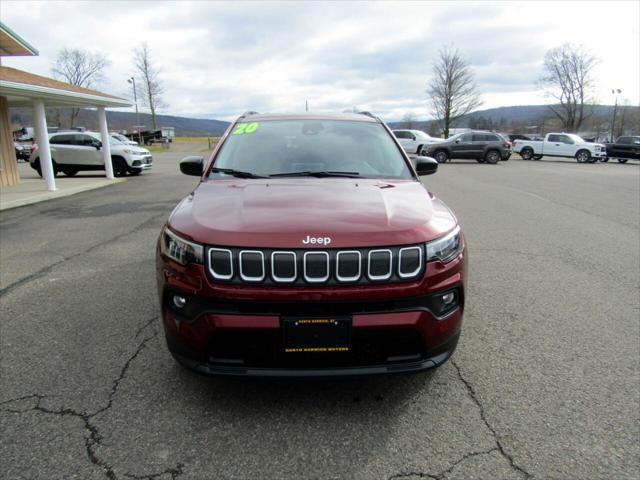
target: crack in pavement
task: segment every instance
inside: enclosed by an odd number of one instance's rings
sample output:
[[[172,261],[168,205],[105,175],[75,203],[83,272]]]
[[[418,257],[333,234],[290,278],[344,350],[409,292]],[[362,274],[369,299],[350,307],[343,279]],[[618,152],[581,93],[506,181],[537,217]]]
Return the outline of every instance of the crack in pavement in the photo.
[[[393,480],[416,476],[422,478],[427,478],[435,480],[442,480],[444,476],[450,473],[458,466],[470,458],[491,453],[499,450],[498,446],[485,451],[477,452],[471,452],[466,454],[446,469],[437,474],[432,474],[425,472],[419,472],[415,471],[403,472],[388,477],[388,480]]]
[[[113,466],[98,456],[95,449],[101,444],[102,438],[97,428],[92,422],[93,418],[111,408],[121,382],[125,377],[132,363],[139,355],[150,341],[157,337],[159,330],[154,329],[152,333],[146,337],[139,343],[134,352],[127,360],[121,369],[119,375],[114,381],[105,406],[92,413],[80,412],[70,408],[63,408],[55,410],[47,408],[41,405],[42,400],[49,397],[39,394],[31,394],[3,401],[0,405],[5,405],[22,400],[37,399],[36,404],[30,408],[22,409],[2,408],[0,412],[7,412],[20,414],[32,411],[48,414],[77,418],[81,420],[85,429],[89,434],[85,439],[85,448],[87,457],[91,463],[102,468],[108,480],[118,480]],[[158,474],[154,474],[131,478],[152,479],[165,474],[170,474],[173,480],[183,473],[183,464],[179,464],[174,468],[169,468]],[[157,315],[144,323],[138,330],[137,336],[159,318]]]
[[[150,217],[132,229],[91,246],[83,251],[73,254],[51,264],[5,287],[0,289],[0,296],[3,296],[21,286],[46,275],[56,267],[70,260],[88,253],[103,246],[111,243],[147,227],[147,224],[151,224],[161,217],[166,217],[165,213]]]
[[[130,478],[137,480],[153,480],[158,478],[164,475],[169,474],[172,480],[174,480],[184,473],[183,469],[184,465],[182,463],[178,463],[175,468],[168,468],[161,472],[152,474],[142,475],[137,475],[129,473],[125,473],[124,476]]]
[[[526,479],[533,478],[533,475],[517,464],[511,455],[507,453],[494,427],[489,423],[483,406],[479,400],[475,391],[475,390],[471,384],[463,375],[460,367],[453,359],[449,360],[456,370],[459,378],[465,386],[469,395],[479,409],[480,415],[483,422],[494,438],[498,450],[501,454],[509,463],[512,469],[525,477]]]

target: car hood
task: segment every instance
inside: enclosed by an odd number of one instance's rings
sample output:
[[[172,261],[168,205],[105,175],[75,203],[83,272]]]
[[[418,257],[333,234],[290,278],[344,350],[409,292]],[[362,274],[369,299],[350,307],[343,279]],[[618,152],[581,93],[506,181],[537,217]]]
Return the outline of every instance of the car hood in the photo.
[[[385,181],[365,179],[312,179],[245,180],[241,179],[208,181],[202,183],[176,207],[169,220],[169,226],[179,234],[197,242],[212,245],[275,248],[327,248],[323,245],[302,244],[307,237],[331,238],[330,248],[403,245],[424,242],[443,235],[455,227],[456,219],[447,207],[428,193],[422,184],[416,181]]]

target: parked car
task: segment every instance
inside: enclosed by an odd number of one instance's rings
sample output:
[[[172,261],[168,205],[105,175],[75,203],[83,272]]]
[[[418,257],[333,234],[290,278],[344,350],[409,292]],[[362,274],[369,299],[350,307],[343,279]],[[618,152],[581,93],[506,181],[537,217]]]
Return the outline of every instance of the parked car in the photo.
[[[640,136],[621,136],[613,143],[605,144],[606,150],[606,158],[600,160],[604,161],[608,161],[609,158],[616,158],[621,163],[625,163],[630,159],[640,160]]]
[[[60,171],[71,177],[81,171],[104,170],[104,162],[102,152],[102,142],[100,133],[85,131],[87,132],[62,132],[48,135],[53,164],[54,176]],[[153,160],[152,156],[148,150],[140,147],[127,145],[110,136],[110,147],[113,167],[115,176],[123,176],[127,174],[138,175],[144,170],[151,169]],[[30,165],[42,176],[40,165],[39,150],[35,149],[30,158]]]
[[[117,140],[118,140],[122,143],[127,145],[131,145],[135,146],[139,145],[137,141],[132,140],[128,138],[124,135],[117,133],[111,133],[110,135]]]
[[[428,192],[418,176],[435,173],[439,165],[433,159],[418,157],[413,165],[382,121],[368,114],[312,115],[264,115],[249,113],[240,117],[225,134],[213,158],[206,163],[202,157],[188,157],[180,163],[181,172],[198,178],[197,188],[177,205],[160,234],[157,251],[157,282],[168,349],[179,363],[202,373],[247,376],[333,376],[412,372],[438,367],[452,355],[459,337],[464,309],[467,255],[461,227],[447,206]]]
[[[423,146],[442,141],[442,139],[435,138],[419,130],[393,130],[394,135],[407,153],[414,153],[419,154]]]
[[[575,158],[578,163],[592,163],[607,156],[605,145],[587,142],[577,135],[565,133],[548,133],[543,141],[517,141],[514,147],[514,151],[518,153],[525,160],[538,160],[545,156]]]
[[[19,144],[14,142],[14,145],[15,153],[17,161],[24,160],[22,161],[28,162],[30,157],[30,147],[29,145],[25,145]]]
[[[474,159],[481,163],[485,163],[495,164],[502,160],[508,160],[511,155],[511,144],[498,134],[490,132],[476,131],[472,131],[455,135],[444,141],[423,147],[421,155],[435,158],[439,163],[443,163],[452,159]]]

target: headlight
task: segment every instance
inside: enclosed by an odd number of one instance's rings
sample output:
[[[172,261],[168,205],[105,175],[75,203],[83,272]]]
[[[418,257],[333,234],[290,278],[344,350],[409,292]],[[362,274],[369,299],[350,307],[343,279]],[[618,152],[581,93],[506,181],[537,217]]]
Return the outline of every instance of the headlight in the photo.
[[[430,261],[438,259],[444,263],[448,262],[456,257],[462,250],[463,246],[463,242],[459,226],[457,226],[453,231],[441,238],[427,243],[426,245],[427,255],[427,261]]]
[[[165,227],[162,233],[161,246],[161,252],[173,260],[182,265],[186,265],[190,263],[194,263],[203,264],[203,246],[183,239]]]

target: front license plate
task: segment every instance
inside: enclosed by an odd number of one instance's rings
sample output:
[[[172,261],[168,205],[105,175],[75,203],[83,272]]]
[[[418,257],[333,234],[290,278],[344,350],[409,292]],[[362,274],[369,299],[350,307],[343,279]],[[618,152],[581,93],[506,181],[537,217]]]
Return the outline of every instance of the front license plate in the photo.
[[[281,321],[283,340],[283,350],[287,353],[343,352],[348,352],[351,348],[351,339],[352,319],[348,316],[338,316],[326,318],[294,317],[283,317]]]

